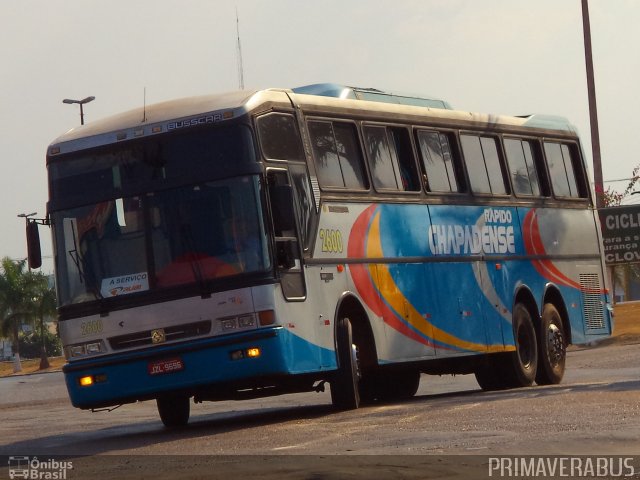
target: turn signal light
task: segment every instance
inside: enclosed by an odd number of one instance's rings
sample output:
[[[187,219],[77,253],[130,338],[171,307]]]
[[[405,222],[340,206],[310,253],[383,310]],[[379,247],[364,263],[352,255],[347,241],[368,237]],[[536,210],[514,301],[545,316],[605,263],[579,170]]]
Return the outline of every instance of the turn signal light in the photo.
[[[85,387],[91,386],[91,385],[99,383],[103,383],[107,381],[107,375],[103,373],[102,374],[90,375],[85,376],[78,378],[78,382],[80,386]]]
[[[258,311],[259,322],[261,326],[265,326],[272,325],[275,323],[275,312],[272,310],[264,310],[259,312]]]
[[[261,354],[261,349],[258,347],[252,347],[245,350],[237,350],[229,352],[230,359],[235,361],[244,359],[249,358],[258,358]]]
[[[255,347],[253,348],[251,348],[247,349],[246,354],[247,352],[247,357],[254,358],[259,357],[261,353],[259,348]]]

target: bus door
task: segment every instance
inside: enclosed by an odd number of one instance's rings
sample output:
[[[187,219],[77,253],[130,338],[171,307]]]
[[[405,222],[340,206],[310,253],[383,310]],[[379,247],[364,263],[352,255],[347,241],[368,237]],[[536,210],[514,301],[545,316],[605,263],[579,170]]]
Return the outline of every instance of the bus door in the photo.
[[[289,180],[288,171],[280,169],[267,169],[267,179],[274,229],[276,254],[275,261],[281,281],[283,295],[287,301],[303,301],[306,296],[306,285],[304,277],[302,261],[302,252],[297,229],[293,190]]]
[[[289,320],[285,323],[295,337],[303,338],[307,342],[296,342],[289,352],[293,355],[293,363],[305,371],[334,366],[335,362],[332,322],[326,323],[329,319],[329,314],[319,320],[315,315],[326,303],[319,302],[325,292],[321,290],[315,291],[312,299],[308,299],[303,256],[308,239],[307,233],[313,219],[307,218],[314,207],[309,203],[310,193],[310,184],[307,189],[308,177],[304,168],[293,168],[289,171],[281,169],[269,168],[267,174],[275,237],[276,256],[275,261],[285,302],[281,306],[279,313]]]

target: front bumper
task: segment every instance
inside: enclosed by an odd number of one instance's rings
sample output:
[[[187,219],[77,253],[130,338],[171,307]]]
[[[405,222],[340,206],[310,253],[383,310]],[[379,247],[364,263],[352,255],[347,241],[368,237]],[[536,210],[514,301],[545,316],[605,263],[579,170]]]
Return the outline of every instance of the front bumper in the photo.
[[[253,331],[177,344],[162,346],[100,358],[82,360],[69,363],[63,368],[67,387],[73,406],[84,409],[99,408],[154,398],[169,392],[182,392],[192,396],[202,388],[241,382],[249,379],[309,372],[318,369],[314,348],[306,342],[306,348],[300,349],[295,357],[290,354],[292,341],[290,333],[280,327],[272,329]],[[171,368],[162,373],[153,372],[150,366],[165,361],[170,362],[179,359],[180,368]],[[238,358],[237,352],[246,351],[253,348],[260,348],[260,356]],[[80,381],[82,377],[93,377],[93,382],[87,386],[81,386]]]

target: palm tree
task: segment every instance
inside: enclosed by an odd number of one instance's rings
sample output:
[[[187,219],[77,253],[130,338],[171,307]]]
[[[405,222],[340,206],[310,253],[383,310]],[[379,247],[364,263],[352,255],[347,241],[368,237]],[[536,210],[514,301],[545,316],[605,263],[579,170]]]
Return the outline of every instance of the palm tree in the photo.
[[[0,277],[0,330],[3,336],[12,338],[12,352],[14,356],[14,373],[21,371],[21,367],[19,351],[19,336],[20,328],[23,323],[32,322],[37,316],[37,303],[42,290],[42,286],[47,278],[41,273],[36,273],[26,270],[26,260],[15,261],[5,256],[0,263],[1,268]]]

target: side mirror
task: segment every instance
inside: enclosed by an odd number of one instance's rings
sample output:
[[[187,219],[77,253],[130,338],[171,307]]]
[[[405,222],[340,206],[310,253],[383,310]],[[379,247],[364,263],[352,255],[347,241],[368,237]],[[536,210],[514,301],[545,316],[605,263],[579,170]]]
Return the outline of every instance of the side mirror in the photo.
[[[38,225],[35,221],[28,221],[26,225],[27,248],[28,254],[28,262],[29,268],[34,269],[40,268],[42,264],[42,260],[41,249]]]

